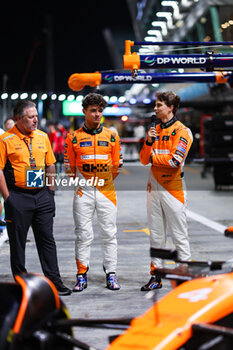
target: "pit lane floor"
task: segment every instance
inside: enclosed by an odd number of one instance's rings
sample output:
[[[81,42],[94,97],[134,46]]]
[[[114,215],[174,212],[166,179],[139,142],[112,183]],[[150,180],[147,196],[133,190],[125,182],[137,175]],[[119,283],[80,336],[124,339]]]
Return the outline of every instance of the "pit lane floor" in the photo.
[[[96,319],[107,318],[132,318],[143,314],[154,302],[147,293],[139,291],[141,287],[149,278],[149,243],[146,212],[146,186],[149,167],[144,167],[137,163],[127,163],[123,171],[116,180],[116,185],[118,197],[118,268],[117,275],[122,288],[118,291],[110,291],[105,286],[105,276],[102,266],[102,259],[101,244],[98,238],[96,218],[94,225],[96,236],[92,246],[90,269],[88,273],[88,288],[81,293],[75,293],[62,299],[67,307],[72,318]],[[188,221],[192,258],[196,260],[225,260],[233,257],[233,241],[223,236],[224,228],[233,225],[233,194],[232,190],[214,191],[214,182],[210,172],[204,180],[201,176],[202,169],[200,165],[190,164],[185,167],[185,175],[188,192]],[[65,284],[71,288],[75,282],[76,268],[74,257],[74,232],[72,209],[73,191],[62,190],[56,192],[56,215],[54,223],[54,233],[57,245],[59,263],[61,274]],[[104,349],[108,344],[108,336],[119,335],[121,331],[84,328],[74,328],[76,338],[98,349]],[[12,281],[9,260],[9,246],[6,240],[6,236],[4,232],[0,239],[0,280]],[[26,251],[26,265],[29,272],[41,273],[40,266],[32,233],[30,230]],[[170,281],[164,280],[162,289],[156,292],[156,298],[160,298],[171,290]],[[167,261],[165,267],[175,266]],[[170,238],[168,236],[168,247],[172,246]]]

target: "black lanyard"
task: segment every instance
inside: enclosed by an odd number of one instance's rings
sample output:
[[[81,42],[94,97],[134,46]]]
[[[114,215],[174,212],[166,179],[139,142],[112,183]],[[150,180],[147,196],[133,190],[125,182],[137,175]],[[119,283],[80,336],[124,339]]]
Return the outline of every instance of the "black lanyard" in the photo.
[[[29,159],[31,168],[35,168],[36,167],[36,163],[35,159],[32,154],[32,139],[30,136],[30,145],[27,141],[26,138],[23,139],[29,151],[30,157]]]

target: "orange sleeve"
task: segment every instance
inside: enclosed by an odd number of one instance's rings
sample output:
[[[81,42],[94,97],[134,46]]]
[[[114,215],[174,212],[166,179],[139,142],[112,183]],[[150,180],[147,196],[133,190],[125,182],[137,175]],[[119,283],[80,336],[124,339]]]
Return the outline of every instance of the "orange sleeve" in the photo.
[[[56,163],[56,159],[52,150],[51,144],[49,140],[48,136],[46,136],[46,146],[47,150],[46,157],[46,166],[48,166],[52,164]]]
[[[112,168],[113,180],[119,173],[119,168],[122,167],[123,163],[123,158],[121,148],[119,135],[117,133],[115,137],[115,142],[114,142],[112,150]]]
[[[148,145],[147,142],[147,138],[146,141],[145,141],[143,146],[140,152],[140,162],[144,165],[146,165],[150,163],[151,162],[152,150],[152,145]]]
[[[157,166],[157,165],[161,165],[174,168],[178,168],[181,164],[187,155],[190,148],[193,140],[191,131],[190,130],[186,128],[185,129],[181,128],[183,129],[177,130],[176,136],[172,145],[171,144],[170,153],[168,154],[155,154],[155,151],[152,155],[152,165]]]
[[[68,134],[68,135],[66,138],[64,148],[64,167],[66,174],[70,176],[71,177],[75,177],[76,173],[76,156],[73,148],[72,139],[72,134]]]
[[[1,138],[0,141],[0,169],[2,169],[2,171],[5,167],[6,162],[7,158],[6,152],[6,148],[5,144]]]

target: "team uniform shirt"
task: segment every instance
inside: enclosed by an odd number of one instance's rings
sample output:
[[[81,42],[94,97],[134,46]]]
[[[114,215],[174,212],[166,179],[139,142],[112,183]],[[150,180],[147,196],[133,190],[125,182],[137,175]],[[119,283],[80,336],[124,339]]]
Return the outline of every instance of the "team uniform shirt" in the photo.
[[[14,127],[0,136],[0,167],[4,172],[7,184],[9,188],[18,187],[25,189],[40,188],[45,186],[45,168],[56,162],[47,133],[38,130],[32,131],[28,137],[24,136],[14,125]]]
[[[100,182],[93,181],[98,189],[113,202],[116,202],[115,195],[110,192],[115,192],[113,180],[117,175],[120,167],[122,166],[122,157],[119,137],[117,133],[111,130],[101,126],[98,129],[90,130],[84,125],[84,126],[68,135],[65,142],[64,163],[65,170],[68,175],[75,177],[79,175],[79,173],[86,179],[103,179],[104,184],[100,186],[97,184]]]
[[[151,162],[151,170],[154,177],[161,186],[184,204],[183,182],[182,182],[184,162],[192,143],[193,139],[191,131],[174,117],[167,123],[161,123],[156,126],[156,137],[153,145],[149,144],[147,139],[140,153],[140,161],[145,165]]]

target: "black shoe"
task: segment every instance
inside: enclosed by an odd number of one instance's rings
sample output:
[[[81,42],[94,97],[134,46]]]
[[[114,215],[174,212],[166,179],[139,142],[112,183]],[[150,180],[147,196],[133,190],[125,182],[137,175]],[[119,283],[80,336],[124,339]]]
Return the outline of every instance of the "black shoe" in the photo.
[[[64,296],[69,295],[73,292],[68,288],[61,282],[56,284],[55,285],[55,286],[58,292],[59,296]]]
[[[156,276],[152,276],[147,284],[145,284],[142,288],[141,286],[141,291],[149,291],[162,288],[162,283],[160,278]]]

